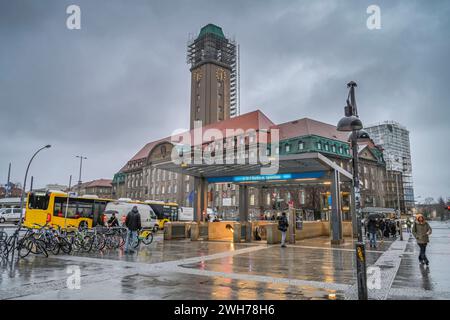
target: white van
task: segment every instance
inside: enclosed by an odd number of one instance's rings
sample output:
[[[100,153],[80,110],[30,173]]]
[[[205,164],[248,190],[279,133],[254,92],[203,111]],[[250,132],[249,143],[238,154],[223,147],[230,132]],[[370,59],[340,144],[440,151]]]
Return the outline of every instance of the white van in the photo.
[[[127,214],[131,211],[134,206],[136,206],[139,212],[141,219],[141,223],[143,228],[150,228],[154,230],[158,230],[158,223],[157,216],[149,205],[126,202],[118,202],[109,202],[106,206],[105,210],[105,214],[107,221],[111,216],[112,212],[115,212],[120,225],[124,225]]]
[[[20,213],[21,209],[19,208],[3,208],[1,209],[0,210],[0,223],[11,222],[18,223],[20,219]]]

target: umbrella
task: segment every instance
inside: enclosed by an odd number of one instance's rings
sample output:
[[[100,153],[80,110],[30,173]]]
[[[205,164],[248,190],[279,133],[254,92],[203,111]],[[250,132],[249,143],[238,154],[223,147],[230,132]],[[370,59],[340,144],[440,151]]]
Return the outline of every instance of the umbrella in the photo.
[[[375,219],[383,218],[385,216],[381,213],[372,212],[372,214],[371,212],[368,216],[368,219],[374,220]]]

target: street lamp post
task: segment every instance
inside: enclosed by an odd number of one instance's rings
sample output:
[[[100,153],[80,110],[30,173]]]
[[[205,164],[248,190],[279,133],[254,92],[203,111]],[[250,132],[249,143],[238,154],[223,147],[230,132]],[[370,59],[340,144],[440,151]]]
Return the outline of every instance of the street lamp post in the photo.
[[[338,122],[337,129],[339,131],[351,132],[350,138],[352,150],[353,184],[354,212],[355,217],[351,220],[357,222],[357,242],[355,246],[357,266],[357,274],[358,296],[359,300],[368,300],[367,281],[366,262],[365,245],[363,241],[363,237],[361,219],[360,187],[358,165],[358,139],[368,139],[368,133],[363,128],[362,123],[358,115],[355,96],[355,87],[358,85],[352,81],[347,84],[349,92],[347,100],[347,104],[345,108],[345,116]]]
[[[30,166],[33,160],[38,153],[43,150],[52,146],[50,145],[46,145],[35,152],[29,161],[25,174],[24,181],[22,188],[20,206],[20,213],[18,225],[18,230],[20,230],[22,226],[23,215],[24,207],[24,201],[26,186],[27,177]],[[14,253],[16,245],[16,241],[17,239],[18,238],[14,237],[12,249],[12,256],[11,261],[15,260],[14,259]]]
[[[51,145],[47,145],[43,147],[36,151],[29,161],[25,174],[23,186],[21,196],[20,209],[21,209],[20,213],[20,217],[18,227],[20,229],[22,225],[24,201],[26,186],[27,177],[30,166],[33,160],[38,153],[43,150],[51,147]]]
[[[82,192],[81,191],[81,185],[82,183],[81,178],[82,168],[82,164],[84,159],[86,159],[88,158],[81,155],[78,155],[75,157],[80,158],[80,165],[79,172],[78,189],[78,193]]]

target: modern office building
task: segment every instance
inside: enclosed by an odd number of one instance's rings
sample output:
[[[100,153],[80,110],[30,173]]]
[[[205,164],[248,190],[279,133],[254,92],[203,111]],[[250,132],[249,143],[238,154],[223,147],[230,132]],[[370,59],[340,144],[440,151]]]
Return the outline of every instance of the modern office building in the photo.
[[[404,202],[400,207],[404,207],[407,212],[410,212],[414,206],[414,194],[412,170],[411,152],[410,147],[409,131],[403,126],[397,122],[393,121],[386,121],[378,124],[371,125],[365,128],[374,142],[383,148],[384,156],[386,163],[386,167],[388,171],[394,171],[401,174],[401,178],[403,186]],[[395,172],[391,174],[395,177]],[[398,178],[396,182],[398,184]]]

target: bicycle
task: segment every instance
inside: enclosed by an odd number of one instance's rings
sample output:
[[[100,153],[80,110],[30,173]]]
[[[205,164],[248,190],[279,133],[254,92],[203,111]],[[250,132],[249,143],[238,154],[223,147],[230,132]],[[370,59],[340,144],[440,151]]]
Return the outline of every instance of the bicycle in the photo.
[[[76,226],[70,225],[69,225],[67,230],[66,231],[66,236],[72,246],[72,250],[74,250],[78,252],[81,250],[86,252],[90,252],[93,246],[93,239],[94,238],[89,235],[87,235],[87,229],[84,229],[80,231]]]
[[[147,245],[151,244],[153,241],[153,231],[150,229],[141,229],[138,234],[138,237],[133,241],[132,246],[134,248],[138,248],[141,242]]]

